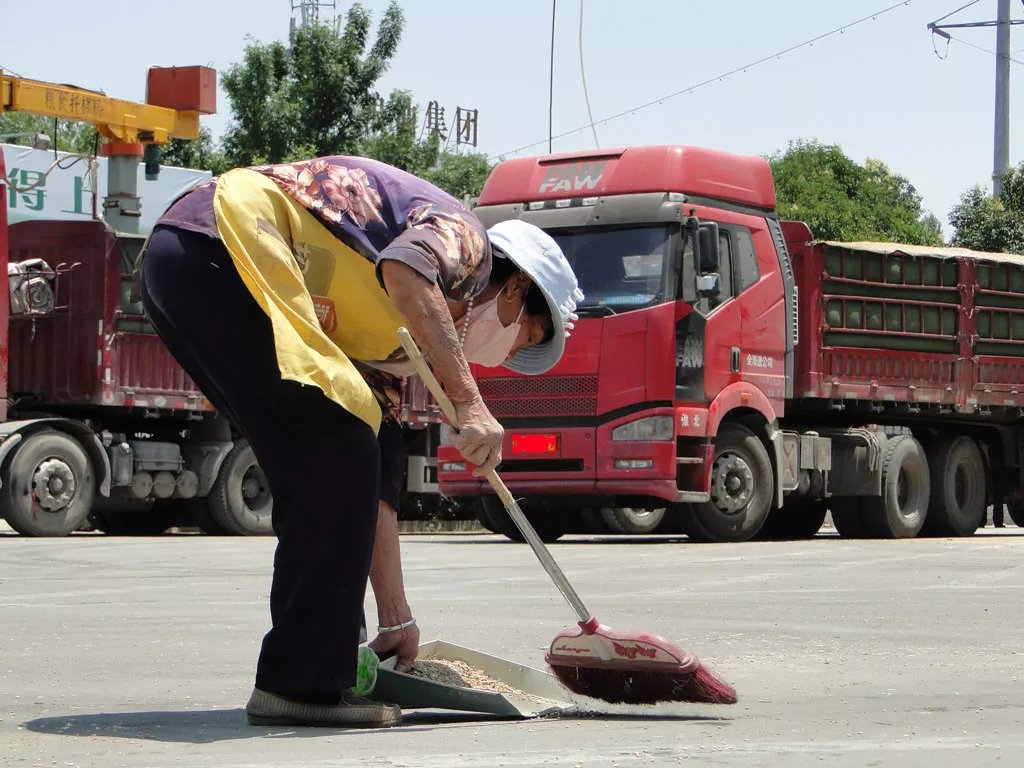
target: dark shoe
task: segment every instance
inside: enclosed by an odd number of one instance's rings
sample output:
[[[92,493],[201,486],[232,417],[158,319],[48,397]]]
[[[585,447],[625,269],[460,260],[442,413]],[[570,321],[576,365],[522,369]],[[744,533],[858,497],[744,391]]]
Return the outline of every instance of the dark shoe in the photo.
[[[249,724],[257,725],[271,725],[313,727],[358,728],[381,728],[399,725],[402,721],[401,709],[395,705],[375,702],[356,696],[350,692],[343,693],[339,704],[328,705],[307,703],[255,688],[246,707]]]

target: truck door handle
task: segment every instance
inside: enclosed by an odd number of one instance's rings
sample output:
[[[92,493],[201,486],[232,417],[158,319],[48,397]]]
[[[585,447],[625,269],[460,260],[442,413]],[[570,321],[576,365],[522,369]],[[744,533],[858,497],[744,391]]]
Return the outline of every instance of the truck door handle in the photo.
[[[737,347],[732,347],[731,352],[731,369],[733,373],[739,373],[740,369],[740,349]]]

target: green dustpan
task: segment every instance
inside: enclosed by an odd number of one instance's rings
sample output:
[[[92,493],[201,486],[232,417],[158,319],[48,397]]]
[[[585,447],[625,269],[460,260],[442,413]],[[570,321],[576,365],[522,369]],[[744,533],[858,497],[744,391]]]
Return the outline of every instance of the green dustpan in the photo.
[[[435,640],[420,645],[418,658],[422,660],[458,660],[478,669],[490,677],[514,688],[521,693],[498,693],[478,689],[455,686],[395,671],[395,658],[382,661],[378,667],[376,687],[370,697],[379,701],[397,704],[404,709],[442,709],[486,713],[509,718],[527,718],[558,713],[576,707],[568,691],[559,684],[554,676],[542,671],[446,642]]]

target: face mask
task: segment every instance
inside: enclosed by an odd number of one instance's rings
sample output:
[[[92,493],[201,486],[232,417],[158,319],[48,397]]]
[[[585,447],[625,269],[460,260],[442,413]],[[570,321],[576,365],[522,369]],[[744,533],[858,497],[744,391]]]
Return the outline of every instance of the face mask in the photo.
[[[524,303],[516,320],[506,327],[502,325],[497,309],[497,296],[466,318],[468,326],[463,347],[463,353],[467,361],[489,367],[499,366],[507,359],[519,335],[520,323],[525,307]]]

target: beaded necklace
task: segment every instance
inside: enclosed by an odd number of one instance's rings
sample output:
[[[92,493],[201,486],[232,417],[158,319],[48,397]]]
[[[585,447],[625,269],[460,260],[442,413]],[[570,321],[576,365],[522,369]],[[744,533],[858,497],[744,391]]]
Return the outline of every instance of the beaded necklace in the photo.
[[[475,296],[471,296],[468,301],[466,312],[463,318],[463,323],[460,335],[460,349],[464,348],[469,326],[470,314],[474,304]]]

